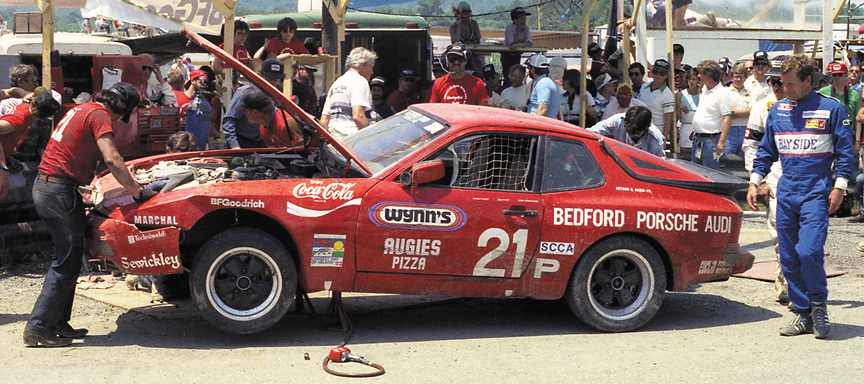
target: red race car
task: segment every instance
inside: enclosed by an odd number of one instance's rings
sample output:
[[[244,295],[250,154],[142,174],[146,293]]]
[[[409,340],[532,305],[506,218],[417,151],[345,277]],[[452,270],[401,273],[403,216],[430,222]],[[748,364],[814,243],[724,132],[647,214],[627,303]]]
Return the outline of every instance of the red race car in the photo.
[[[228,150],[164,155],[130,161],[136,179],[161,193],[139,206],[108,173],[97,178],[91,186],[96,208],[90,212],[90,250],[123,271],[136,274],[170,274],[188,271],[192,295],[205,319],[225,331],[241,333],[259,332],[277,323],[294,303],[297,291],[367,292],[466,297],[565,299],[580,320],[602,331],[629,331],[646,324],[660,308],[665,290],[680,290],[697,283],[724,280],[751,267],[754,257],[737,245],[743,215],[732,194],[745,185],[743,180],[685,162],[665,160],[562,122],[518,112],[477,106],[420,104],[338,142],[308,115],[296,113],[308,138],[328,145],[261,150]],[[263,84],[275,99],[291,102]]]

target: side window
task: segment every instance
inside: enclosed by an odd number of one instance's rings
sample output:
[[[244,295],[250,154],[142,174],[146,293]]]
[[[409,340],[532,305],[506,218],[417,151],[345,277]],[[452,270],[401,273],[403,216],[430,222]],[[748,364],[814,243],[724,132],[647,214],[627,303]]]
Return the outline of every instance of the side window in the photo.
[[[543,187],[544,192],[560,190],[585,189],[600,186],[605,183],[605,177],[601,169],[589,151],[583,144],[576,142],[564,141],[556,139],[549,139],[548,144],[547,158],[544,170]]]
[[[453,143],[442,153],[434,159],[443,160],[447,169],[447,176],[437,184],[460,188],[470,188],[515,191],[531,191],[538,138],[531,136],[496,134],[487,134],[463,138]]]

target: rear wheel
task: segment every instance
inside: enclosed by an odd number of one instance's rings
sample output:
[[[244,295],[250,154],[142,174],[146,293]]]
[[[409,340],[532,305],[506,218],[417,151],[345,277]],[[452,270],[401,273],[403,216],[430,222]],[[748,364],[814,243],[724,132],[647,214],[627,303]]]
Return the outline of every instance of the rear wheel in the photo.
[[[199,250],[191,275],[190,284],[193,297],[205,320],[228,332],[237,333],[252,333],[264,330],[279,321],[293,304],[297,287],[297,272],[292,257],[284,245],[267,233],[253,228],[235,228],[220,233]]]
[[[580,259],[572,275],[566,298],[571,309],[583,322],[596,329],[609,332],[629,331],[643,326],[654,316],[661,305],[666,284],[666,275],[662,260],[654,248],[641,239],[627,236],[607,239],[591,248]]]

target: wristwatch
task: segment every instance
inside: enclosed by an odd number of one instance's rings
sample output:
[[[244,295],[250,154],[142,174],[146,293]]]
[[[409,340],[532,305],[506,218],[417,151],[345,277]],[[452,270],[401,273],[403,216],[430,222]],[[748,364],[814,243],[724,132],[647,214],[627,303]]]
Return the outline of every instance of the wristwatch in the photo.
[[[0,170],[8,172],[10,172],[9,167],[8,169],[7,165],[0,165]]]

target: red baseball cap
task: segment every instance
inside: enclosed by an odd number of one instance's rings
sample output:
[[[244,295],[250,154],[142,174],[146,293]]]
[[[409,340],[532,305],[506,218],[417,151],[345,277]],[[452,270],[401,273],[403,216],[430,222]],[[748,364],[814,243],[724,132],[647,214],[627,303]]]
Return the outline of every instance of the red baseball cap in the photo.
[[[843,63],[835,62],[828,64],[827,68],[829,73],[833,75],[834,74],[844,74],[848,72],[847,66]]]

